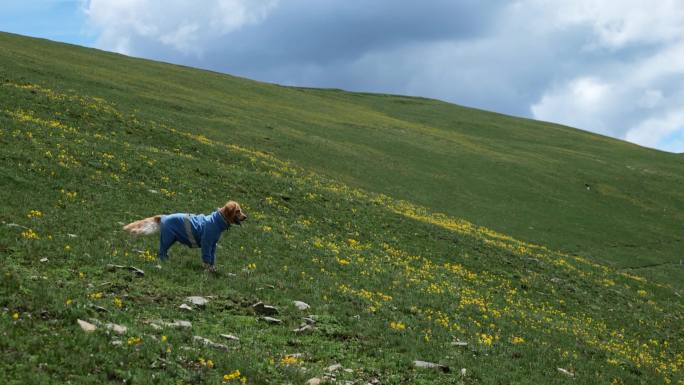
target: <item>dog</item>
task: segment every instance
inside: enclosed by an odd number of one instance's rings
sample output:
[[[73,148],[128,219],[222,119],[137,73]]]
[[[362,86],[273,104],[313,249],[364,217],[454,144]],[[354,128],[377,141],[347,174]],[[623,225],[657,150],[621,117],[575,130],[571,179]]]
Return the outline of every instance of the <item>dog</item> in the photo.
[[[240,225],[243,221],[247,220],[247,216],[243,211],[238,203],[234,201],[228,201],[225,205],[208,215],[179,213],[167,215],[157,215],[133,222],[123,226],[123,230],[135,235],[149,235],[160,232],[160,241],[158,253],[158,258],[162,261],[168,260],[168,250],[176,241],[192,248],[201,248],[201,256],[207,270],[215,272],[215,254],[216,246],[222,232],[226,230],[232,225]]]

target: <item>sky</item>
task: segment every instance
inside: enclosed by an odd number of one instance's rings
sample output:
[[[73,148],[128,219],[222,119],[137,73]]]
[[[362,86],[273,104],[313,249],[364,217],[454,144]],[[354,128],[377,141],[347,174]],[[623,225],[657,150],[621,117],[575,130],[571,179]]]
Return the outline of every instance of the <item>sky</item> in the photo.
[[[201,0],[0,0],[0,30],[113,51],[133,56],[193,66],[279,84],[422,96],[487,110],[568,125],[669,152],[684,153],[684,22],[684,0],[566,0],[486,0]]]

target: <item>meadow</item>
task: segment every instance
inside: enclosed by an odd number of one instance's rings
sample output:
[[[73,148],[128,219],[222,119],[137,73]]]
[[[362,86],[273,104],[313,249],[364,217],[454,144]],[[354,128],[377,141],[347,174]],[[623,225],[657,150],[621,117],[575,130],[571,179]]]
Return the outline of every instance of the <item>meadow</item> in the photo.
[[[649,150],[572,129],[497,115],[417,98],[283,87],[0,33],[0,209],[0,376],[4,383],[195,383],[302,384],[315,377],[342,384],[520,384],[539,383],[684,384],[684,305],[680,294],[682,271],[678,263],[684,202],[677,185],[683,178],[681,156]],[[218,273],[204,272],[197,251],[174,246],[170,260],[157,270],[156,237],[132,238],[121,232],[121,225],[152,214],[183,211],[208,213],[229,199],[238,200],[251,218],[223,235],[217,253]],[[276,307],[279,324],[268,323],[252,306],[259,301]],[[197,294],[210,302],[186,311],[178,306]],[[415,359],[448,366],[449,372],[413,367]],[[80,329],[77,319],[101,324],[93,333]],[[108,322],[128,327],[123,335],[102,326]],[[143,277],[108,265],[140,267]],[[226,345],[224,349],[203,345],[196,336]],[[305,301],[311,308],[299,311],[292,301]],[[173,320],[188,320],[192,327],[177,327]]]

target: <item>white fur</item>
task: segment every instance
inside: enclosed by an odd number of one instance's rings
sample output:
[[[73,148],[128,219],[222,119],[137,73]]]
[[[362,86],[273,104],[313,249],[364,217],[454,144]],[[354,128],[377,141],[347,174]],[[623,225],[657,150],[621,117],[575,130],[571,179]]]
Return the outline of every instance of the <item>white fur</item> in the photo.
[[[153,220],[147,220],[149,221],[145,221],[144,225],[139,229],[139,234],[146,235],[154,234],[155,233],[159,232],[160,228],[160,224]]]
[[[156,233],[160,231],[160,224],[153,218],[149,218],[131,223],[123,227],[124,230],[134,235],[148,235]]]

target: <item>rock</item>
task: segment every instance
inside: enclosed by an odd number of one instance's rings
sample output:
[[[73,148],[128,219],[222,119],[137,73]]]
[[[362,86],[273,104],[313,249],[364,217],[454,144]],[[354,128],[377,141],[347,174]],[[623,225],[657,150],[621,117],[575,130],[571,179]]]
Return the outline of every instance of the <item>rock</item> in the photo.
[[[334,364],[330,366],[325,369],[326,372],[331,373],[343,368],[341,364],[337,363],[339,364]]]
[[[77,318],[77,322],[82,329],[86,332],[92,332],[96,330],[97,328],[95,325],[85,321],[78,319]]]
[[[123,341],[119,340],[113,340],[112,342],[111,340],[111,345],[118,346],[119,346],[123,345]]]
[[[174,327],[179,328],[191,328],[192,326],[191,322],[190,321],[182,320],[174,320],[174,322],[170,323],[166,323],[166,326]]]
[[[441,370],[442,372],[447,373],[451,370],[448,366],[424,361],[416,360],[414,361],[413,362],[413,366],[417,368]]]
[[[92,305],[93,308],[98,312],[104,313],[109,312],[109,310],[101,306],[96,305]]]
[[[575,375],[574,373],[563,368],[557,368],[558,371],[563,374],[570,377],[574,377]]]
[[[304,311],[304,310],[308,310],[310,307],[311,306],[306,303],[301,301],[293,301],[294,306],[299,310]]]
[[[460,371],[461,376],[465,377],[467,374],[467,370],[466,368],[462,368]]]
[[[298,328],[292,331],[298,334],[309,332],[314,330],[315,329],[312,325],[306,324],[305,324]]]
[[[193,340],[202,344],[209,347],[221,350],[228,351],[230,351],[229,350],[228,346],[218,343],[216,343],[206,338],[199,336],[193,336]]]
[[[310,379],[306,382],[306,385],[319,385],[325,382],[320,378],[315,377]]]
[[[235,336],[231,334],[220,334],[220,336],[228,340],[238,342],[240,341],[239,337]]]
[[[75,234],[67,233],[67,236],[70,238],[77,238],[77,235]]]
[[[42,258],[41,257],[40,262],[44,263],[49,261],[48,258]]]
[[[270,316],[273,315],[277,315],[278,311],[276,307],[268,305],[266,305],[262,302],[257,302],[256,304],[252,305],[252,307],[257,314]]]
[[[90,317],[89,321],[98,326],[102,326],[107,329],[113,331],[118,334],[125,334],[127,331],[127,327],[125,326],[120,325],[112,323],[107,323],[103,325],[103,323],[96,319]]]
[[[108,323],[104,326],[108,329],[113,331],[118,334],[126,334],[127,330],[127,328],[126,326],[110,323]]]
[[[194,309],[188,305],[184,303],[179,306],[180,309],[185,310],[191,311]]]
[[[345,372],[350,374],[354,373],[354,370],[352,369],[346,368],[348,369],[344,369]]]
[[[260,319],[266,322],[273,324],[281,324],[282,322],[282,320],[270,317],[264,316],[266,317],[261,317]]]
[[[304,317],[303,320],[308,324],[312,325],[316,323],[316,321],[313,317],[309,316],[311,317]]]
[[[465,347],[469,345],[468,344],[467,342],[456,340],[458,341],[454,341],[450,344],[453,346]]]
[[[107,269],[110,271],[114,271],[118,269],[125,269],[130,271],[135,274],[135,275],[141,277],[145,275],[144,271],[133,266],[127,266],[111,264],[107,264]]]
[[[162,327],[183,328],[192,328],[192,325],[190,321],[180,320],[174,320],[174,322],[166,322],[159,320],[155,320],[151,321],[144,321],[151,326],[156,329],[161,329]]]
[[[203,297],[199,296],[190,296],[185,298],[185,300],[190,303],[197,306],[205,306],[209,301],[209,300]]]
[[[156,190],[152,189],[148,189],[147,191],[153,194],[157,194],[160,193]]]

